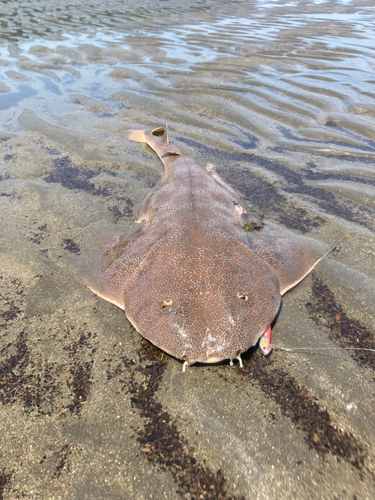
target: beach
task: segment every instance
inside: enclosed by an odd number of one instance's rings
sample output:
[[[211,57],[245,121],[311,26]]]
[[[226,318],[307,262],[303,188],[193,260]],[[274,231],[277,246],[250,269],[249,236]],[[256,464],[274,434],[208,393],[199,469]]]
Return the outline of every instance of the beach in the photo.
[[[111,0],[100,3],[56,1],[2,3],[0,15],[0,433],[0,499],[197,499],[239,500],[330,499],[372,500],[375,473],[374,384],[375,356],[375,36],[372,1],[188,1],[174,0],[137,3]],[[137,210],[147,193],[158,184],[163,168],[156,155],[123,137],[127,129],[151,129],[167,125],[170,140],[205,166],[212,163],[221,177],[239,191],[254,214],[291,231],[329,244],[334,250],[301,283],[286,294],[272,330],[273,354],[264,359],[256,346],[243,356],[243,366],[195,364],[182,373],[182,363],[150,344],[128,322],[123,311],[93,294],[80,280],[74,263],[86,259],[80,235],[92,226],[111,232],[131,232],[137,230]]]

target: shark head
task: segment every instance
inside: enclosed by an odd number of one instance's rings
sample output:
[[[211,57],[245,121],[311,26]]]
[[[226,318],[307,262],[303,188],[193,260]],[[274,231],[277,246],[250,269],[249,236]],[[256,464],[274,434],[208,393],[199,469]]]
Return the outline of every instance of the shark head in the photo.
[[[222,360],[236,358],[256,342],[277,314],[281,300],[278,277],[272,267],[243,244],[220,238],[214,245],[212,241],[208,247],[186,247],[183,242],[152,249],[143,261],[142,269],[136,273],[127,288],[124,302],[126,315],[138,331],[147,339],[176,358],[182,359],[189,365],[197,362],[214,363]]]

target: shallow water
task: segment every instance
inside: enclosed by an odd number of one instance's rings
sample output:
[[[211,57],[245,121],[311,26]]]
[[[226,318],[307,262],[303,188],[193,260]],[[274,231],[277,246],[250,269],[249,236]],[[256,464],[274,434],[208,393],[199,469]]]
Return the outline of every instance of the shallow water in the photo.
[[[372,499],[374,446],[373,411],[374,356],[370,351],[329,351],[335,347],[374,349],[375,201],[375,33],[372,1],[191,1],[101,2],[60,0],[3,2],[0,11],[0,188],[2,335],[0,342],[3,441],[0,458],[0,498],[227,498],[341,498]],[[168,124],[170,139],[203,163],[213,163],[222,177],[241,191],[256,212],[293,231],[330,243],[337,248],[304,282],[284,297],[282,310],[273,330],[275,344],[290,348],[323,347],[324,351],[275,352],[266,362],[252,352],[246,357],[244,371],[227,366],[193,367],[183,377],[180,363],[151,347],[131,329],[122,312],[92,295],[79,283],[67,262],[79,252],[79,231],[99,222],[123,231],[135,229],[136,208],[161,174],[159,161],[120,135],[127,128],[147,128]]]

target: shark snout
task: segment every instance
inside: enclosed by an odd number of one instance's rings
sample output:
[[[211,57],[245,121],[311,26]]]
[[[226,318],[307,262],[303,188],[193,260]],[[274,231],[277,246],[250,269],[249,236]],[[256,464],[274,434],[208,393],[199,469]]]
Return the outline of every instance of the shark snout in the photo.
[[[212,357],[216,358],[220,357],[220,355],[225,349],[226,343],[225,339],[225,335],[220,337],[213,331],[209,328],[207,328],[205,334],[204,340],[202,342],[201,347],[205,354],[205,358],[207,359]]]
[[[231,304],[229,298],[218,295],[214,297],[205,296],[203,300],[198,297],[197,301],[184,304],[175,299],[176,309],[170,309],[170,315],[168,320],[169,328],[173,331],[172,336],[174,345],[179,353],[176,357],[183,359],[187,364],[200,363],[215,363],[225,360],[239,359],[240,354],[248,349],[253,342],[253,337],[251,325],[249,326],[245,309],[251,302],[242,298],[238,298],[235,292],[235,304]]]
[[[191,342],[187,342],[185,346],[183,359],[185,360],[185,366],[186,366],[196,363],[217,363],[225,360],[240,359],[240,354],[244,349],[238,347],[233,351],[233,344],[230,343],[231,335],[220,332],[215,332],[215,329],[206,328],[205,331],[200,340],[196,337]]]

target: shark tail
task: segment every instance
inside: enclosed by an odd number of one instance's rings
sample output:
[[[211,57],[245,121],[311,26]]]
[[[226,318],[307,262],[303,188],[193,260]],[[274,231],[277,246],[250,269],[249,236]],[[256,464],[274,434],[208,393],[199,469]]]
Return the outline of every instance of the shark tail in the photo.
[[[146,131],[144,130],[138,130],[130,129],[124,133],[124,137],[131,141],[142,143],[146,143],[147,142],[146,135]]]
[[[167,159],[175,158],[177,156],[181,156],[182,154],[181,150],[177,147],[169,143],[168,138],[168,132],[167,127],[161,127],[154,129],[149,134],[144,130],[129,130],[121,134],[125,138],[132,141],[140,143],[145,143],[153,149],[157,154],[164,164]]]
[[[148,143],[150,138],[157,138],[161,140],[165,144],[169,144],[168,135],[168,131],[167,127],[161,127],[154,129],[149,133],[146,132],[146,130],[137,130],[131,129],[125,132],[124,137],[131,141],[143,143]]]

